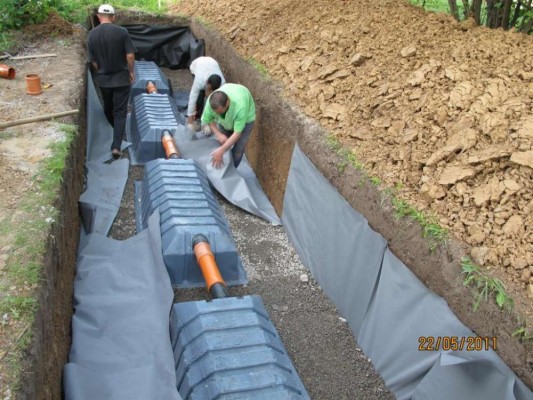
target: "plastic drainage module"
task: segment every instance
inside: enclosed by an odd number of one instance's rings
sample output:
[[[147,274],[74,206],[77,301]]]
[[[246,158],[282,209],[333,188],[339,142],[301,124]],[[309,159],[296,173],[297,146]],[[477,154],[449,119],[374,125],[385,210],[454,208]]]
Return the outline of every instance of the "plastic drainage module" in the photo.
[[[36,74],[28,74],[25,76],[26,84],[27,94],[34,95],[38,95],[42,93],[42,90],[40,76]]]

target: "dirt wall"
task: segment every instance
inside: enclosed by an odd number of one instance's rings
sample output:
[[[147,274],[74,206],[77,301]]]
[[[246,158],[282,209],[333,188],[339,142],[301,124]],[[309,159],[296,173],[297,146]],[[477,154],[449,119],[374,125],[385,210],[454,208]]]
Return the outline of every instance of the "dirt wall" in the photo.
[[[78,89],[79,97],[72,106],[80,110],[77,121],[79,133],[72,143],[70,152],[66,160],[63,175],[63,184],[55,206],[58,210],[59,220],[52,225],[46,248],[43,273],[39,296],[39,307],[36,314],[33,329],[32,345],[25,359],[20,392],[18,398],[27,399],[62,399],[62,375],[63,367],[68,360],[71,341],[71,320],[73,312],[72,302],[80,224],[78,200],[83,188],[83,182],[86,142],[85,93],[85,79]]]
[[[527,356],[532,353],[533,347],[532,343],[523,343],[511,336],[520,323],[511,313],[498,309],[494,303],[482,303],[476,313],[472,311],[472,294],[470,289],[463,286],[459,261],[464,251],[456,241],[450,240],[446,246],[432,251],[428,242],[423,238],[420,227],[408,219],[396,220],[390,199],[375,186],[371,185],[363,174],[349,166],[341,173],[338,167],[343,161],[326,143],[327,132],[316,123],[309,119],[283,99],[280,88],[274,82],[264,79],[252,65],[238,56],[233,49],[217,31],[192,20],[191,29],[196,36],[206,41],[206,54],[218,60],[222,67],[227,81],[245,85],[250,89],[256,101],[258,115],[254,134],[250,140],[246,153],[265,191],[277,210],[281,214],[284,193],[293,147],[296,142],[314,164],[347,201],[369,221],[370,226],[387,240],[391,249],[417,276],[425,285],[446,300],[459,319],[479,336],[497,337],[497,352],[501,357],[529,387],[533,387],[533,360]]]

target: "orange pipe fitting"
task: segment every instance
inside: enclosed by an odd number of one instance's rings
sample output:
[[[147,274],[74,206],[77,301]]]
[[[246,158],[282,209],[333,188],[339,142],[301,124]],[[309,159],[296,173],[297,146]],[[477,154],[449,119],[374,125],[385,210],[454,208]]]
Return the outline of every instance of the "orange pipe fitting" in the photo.
[[[148,81],[146,85],[146,92],[149,94],[158,93],[157,88],[157,87],[153,81]]]
[[[205,281],[208,291],[210,291],[211,287],[216,284],[221,284],[226,287],[226,285],[221,275],[215,260],[214,254],[212,252],[209,243],[205,242],[199,242],[194,245],[193,250]]]
[[[162,144],[168,159],[175,159],[179,158],[179,152],[175,143],[174,139],[170,133],[169,131],[164,131],[161,140],[162,140]]]
[[[14,68],[10,67],[5,64],[0,64],[0,77],[8,79],[15,79],[16,73]]]

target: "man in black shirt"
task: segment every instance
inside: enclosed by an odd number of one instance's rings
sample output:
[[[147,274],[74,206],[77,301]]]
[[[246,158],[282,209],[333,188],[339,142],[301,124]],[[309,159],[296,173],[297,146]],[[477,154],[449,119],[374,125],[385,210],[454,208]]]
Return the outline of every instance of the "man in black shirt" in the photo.
[[[99,7],[97,14],[101,24],[89,32],[88,41],[88,57],[96,73],[95,80],[101,91],[104,105],[104,112],[108,120],[114,129],[113,142],[111,148],[113,158],[118,159],[121,155],[121,143],[125,130],[128,102],[132,83],[134,79],[134,58],[135,49],[127,30],[122,27],[113,24],[115,17],[115,10],[111,5],[105,4]]]

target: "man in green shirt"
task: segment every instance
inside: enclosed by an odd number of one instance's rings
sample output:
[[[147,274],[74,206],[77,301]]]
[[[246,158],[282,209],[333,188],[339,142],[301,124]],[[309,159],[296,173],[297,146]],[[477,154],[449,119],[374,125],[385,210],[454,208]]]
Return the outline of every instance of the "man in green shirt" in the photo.
[[[228,83],[222,86],[211,94],[202,114],[202,123],[209,126],[212,132],[221,145],[210,154],[212,158],[212,163],[215,168],[221,168],[223,165],[223,156],[226,151],[231,148],[235,167],[239,165],[244,154],[244,149],[252,130],[255,119],[255,104],[250,92],[246,87],[241,85]]]

